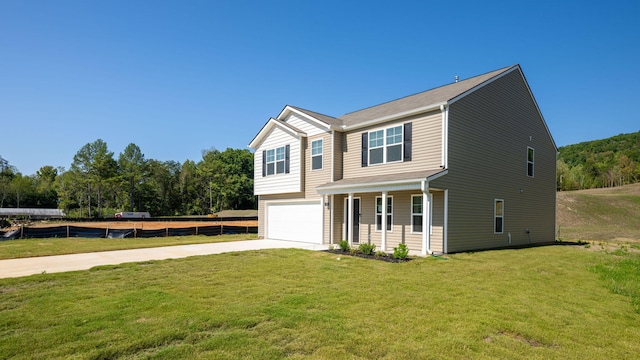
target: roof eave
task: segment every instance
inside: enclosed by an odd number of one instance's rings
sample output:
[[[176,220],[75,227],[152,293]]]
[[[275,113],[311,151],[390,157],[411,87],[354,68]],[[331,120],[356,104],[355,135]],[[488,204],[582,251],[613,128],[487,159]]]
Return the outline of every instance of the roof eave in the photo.
[[[374,125],[403,118],[410,116],[416,115],[427,112],[440,109],[441,106],[447,106],[448,102],[445,101],[429,105],[386,116],[370,120],[356,124],[352,125],[344,125],[338,128],[343,131],[354,130]]]
[[[435,174],[425,177],[421,177],[409,179],[365,183],[361,183],[342,185],[329,185],[316,189],[319,194],[323,195],[340,194],[348,192],[366,192],[375,191],[381,188],[400,190],[419,189],[423,181],[431,181],[448,174],[448,170],[446,169]]]

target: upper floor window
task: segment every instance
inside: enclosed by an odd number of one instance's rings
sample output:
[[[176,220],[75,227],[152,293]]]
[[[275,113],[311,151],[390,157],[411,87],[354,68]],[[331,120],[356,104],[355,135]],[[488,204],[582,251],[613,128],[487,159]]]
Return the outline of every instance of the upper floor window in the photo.
[[[369,164],[377,164],[402,160],[402,125],[390,128],[369,132]]]
[[[263,151],[263,176],[267,176],[277,174],[283,174],[289,172],[289,145]]]
[[[405,124],[378,130],[362,133],[362,166],[365,167],[369,165],[406,161],[411,161],[411,147],[412,139],[411,135],[412,123],[405,123]]]
[[[322,169],[323,165],[323,139],[312,141],[311,152],[311,162],[312,170],[317,170]]]
[[[527,174],[530,178],[534,176],[534,149],[530,147],[527,147]]]

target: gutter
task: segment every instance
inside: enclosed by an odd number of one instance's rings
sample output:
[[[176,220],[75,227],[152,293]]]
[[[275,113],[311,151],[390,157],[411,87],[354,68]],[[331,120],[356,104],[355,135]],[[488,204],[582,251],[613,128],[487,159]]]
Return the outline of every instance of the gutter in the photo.
[[[409,116],[440,109],[440,107],[448,104],[448,102],[441,102],[439,103],[433,104],[403,112],[393,114],[370,120],[352,125],[331,125],[330,128],[335,130],[342,131],[356,130],[357,129],[385,122],[402,118]]]

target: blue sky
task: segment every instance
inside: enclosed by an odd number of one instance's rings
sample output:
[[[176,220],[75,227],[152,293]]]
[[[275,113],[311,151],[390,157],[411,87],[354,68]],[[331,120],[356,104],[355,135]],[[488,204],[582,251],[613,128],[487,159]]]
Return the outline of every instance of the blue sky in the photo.
[[[513,1],[366,1],[166,1],[150,0],[68,1],[2,0],[0,8],[0,155],[25,175],[32,175],[43,165],[69,167],[77,151],[86,144],[102,138],[116,157],[130,143],[138,144],[148,160],[200,161],[203,149],[245,148],[269,117],[277,115],[287,103],[334,116],[450,83],[456,74],[462,79],[520,63],[558,147],[640,130],[637,104],[640,99],[640,1],[535,1],[519,4]]]

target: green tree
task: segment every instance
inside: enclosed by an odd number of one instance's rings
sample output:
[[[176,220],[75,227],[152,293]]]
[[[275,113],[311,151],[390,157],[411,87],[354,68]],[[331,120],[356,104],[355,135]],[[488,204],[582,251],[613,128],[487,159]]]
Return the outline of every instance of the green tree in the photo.
[[[146,161],[143,154],[138,146],[132,143],[130,143],[123,152],[119,154],[118,163],[121,176],[123,177],[129,188],[129,211],[134,211],[135,195],[135,189],[140,183],[144,177]],[[143,211],[143,208],[138,209]]]
[[[36,206],[42,208],[57,208],[58,202],[58,196],[54,186],[58,174],[58,170],[52,166],[42,166],[36,173],[34,177],[34,181],[37,193]]]
[[[179,180],[179,184],[182,213],[184,215],[202,214],[202,205],[201,205],[197,195],[197,168],[196,163],[190,160],[186,160],[182,165]]]
[[[21,173],[17,173],[11,181],[10,185],[12,193],[15,194],[15,207],[19,208],[22,207],[27,207],[29,204],[29,196],[35,193],[35,187],[30,177],[24,176],[23,177]]]
[[[4,207],[6,200],[11,190],[11,186],[10,185],[16,171],[15,168],[10,165],[8,161],[0,156],[0,208]]]
[[[93,197],[97,200],[97,211],[96,216],[101,218],[103,203],[103,189],[113,186],[116,181],[117,169],[117,164],[113,157],[113,152],[108,150],[106,142],[100,139],[90,143],[82,147],[74,157],[71,167],[71,171],[82,175],[79,180],[85,184],[88,201],[88,216],[94,216],[91,209]],[[74,177],[77,181],[78,177]]]

